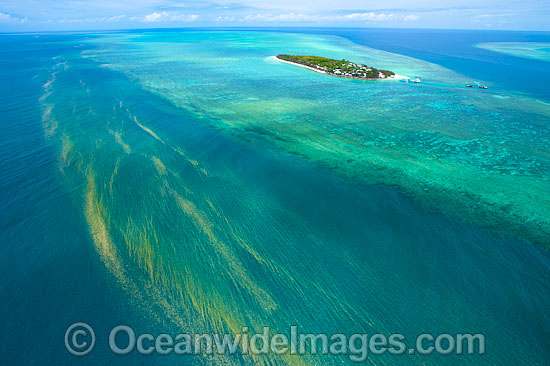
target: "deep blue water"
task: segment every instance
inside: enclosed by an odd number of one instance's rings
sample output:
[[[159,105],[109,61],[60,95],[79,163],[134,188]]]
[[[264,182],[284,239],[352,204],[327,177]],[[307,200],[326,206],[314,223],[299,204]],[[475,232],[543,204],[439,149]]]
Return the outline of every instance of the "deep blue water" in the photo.
[[[309,284],[319,281],[345,304],[364,305],[356,313],[373,321],[372,330],[403,332],[411,336],[422,332],[486,332],[489,354],[478,359],[439,357],[412,360],[389,357],[378,359],[385,364],[519,364],[544,365],[550,363],[549,316],[550,297],[548,277],[550,254],[540,246],[505,233],[497,233],[428,209],[393,188],[383,185],[363,185],[299,156],[278,152],[272,145],[251,134],[248,143],[219,130],[156,95],[137,87],[129,78],[84,60],[71,64],[72,74],[60,75],[59,102],[74,103],[83,110],[94,109],[97,115],[78,126],[80,119],[69,117],[58,128],[71,137],[80,133],[83,141],[75,141],[81,161],[96,169],[97,182],[113,161],[114,150],[93,150],[109,137],[102,122],[109,120],[109,129],[121,118],[110,114],[119,99],[152,129],[193,156],[214,178],[204,180],[176,156],[167,154],[136,131],[126,136],[132,148],[147,155],[161,156],[168,167],[181,169],[186,184],[200,199],[210,199],[261,254],[295,276],[309,296],[307,305],[297,302],[298,294],[289,293],[273,294],[281,310],[273,319],[282,327],[295,318],[317,331],[328,325],[330,331],[353,331],[353,322],[333,314],[328,303]],[[87,183],[71,165],[61,162],[59,141],[45,137],[41,100],[50,70],[59,61],[53,57],[69,53],[88,36],[80,35],[0,36],[0,240],[0,324],[0,364],[201,364],[197,359],[131,355],[123,357],[113,355],[107,350],[106,335],[113,326],[126,323],[144,331],[178,331],[178,327],[163,317],[160,310],[145,311],[117,282],[98,257],[82,207]],[[544,99],[550,98],[550,72],[543,62],[502,55],[471,47],[475,43],[501,41],[549,41],[550,37],[542,33],[385,30],[299,30],[303,32],[340,35],[361,44],[433,62],[463,74]],[[121,211],[132,211],[155,187],[146,164],[146,159],[127,162],[120,170],[129,172],[121,190],[124,201],[117,206],[105,198],[104,206]],[[68,355],[62,342],[66,327],[77,320],[93,324],[99,339],[95,352],[81,359]],[[284,286],[268,276],[261,285],[270,289]],[[90,97],[76,92],[79,79],[88,86]],[[236,313],[261,314],[251,303],[249,309],[233,309]],[[257,275],[264,271],[259,264],[247,264]],[[521,79],[505,76],[510,72],[524,75]],[[226,284],[222,276],[211,283]],[[161,228],[170,236],[174,227]],[[164,214],[162,205],[155,209]],[[196,253],[191,247],[186,253]]]

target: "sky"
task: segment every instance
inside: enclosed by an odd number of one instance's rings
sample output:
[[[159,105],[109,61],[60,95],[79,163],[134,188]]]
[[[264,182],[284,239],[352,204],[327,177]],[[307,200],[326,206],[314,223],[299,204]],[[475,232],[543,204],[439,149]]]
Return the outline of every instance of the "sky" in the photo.
[[[0,32],[84,30],[202,27],[365,27],[464,29],[533,30],[550,31],[550,0],[376,0],[222,0],[217,1],[199,0],[182,1],[178,0],[0,0]]]

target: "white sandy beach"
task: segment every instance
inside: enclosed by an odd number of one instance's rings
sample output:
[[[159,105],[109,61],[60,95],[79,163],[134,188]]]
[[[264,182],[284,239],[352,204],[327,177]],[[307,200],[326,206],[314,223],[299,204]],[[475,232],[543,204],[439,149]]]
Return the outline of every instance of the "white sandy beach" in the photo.
[[[290,64],[308,69],[319,73],[326,74],[326,72],[315,68],[288,61],[280,59],[275,56],[272,56],[270,57],[278,61]]]

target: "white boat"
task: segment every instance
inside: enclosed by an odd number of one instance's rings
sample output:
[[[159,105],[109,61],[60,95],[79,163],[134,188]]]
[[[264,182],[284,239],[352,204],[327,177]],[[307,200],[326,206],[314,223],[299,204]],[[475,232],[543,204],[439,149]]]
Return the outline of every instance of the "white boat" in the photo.
[[[419,83],[422,81],[418,78],[414,79],[409,80],[414,83]]]

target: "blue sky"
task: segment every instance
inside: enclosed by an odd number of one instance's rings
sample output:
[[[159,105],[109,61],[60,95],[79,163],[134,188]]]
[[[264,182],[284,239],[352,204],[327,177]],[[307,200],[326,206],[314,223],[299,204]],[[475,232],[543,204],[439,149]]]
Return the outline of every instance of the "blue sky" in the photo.
[[[377,27],[483,29],[534,30],[550,30],[550,0],[450,0],[446,1],[426,0],[379,0],[375,1],[341,0],[242,0],[238,1],[224,0],[213,2],[202,0],[182,1],[172,0],[0,0],[0,31],[74,30],[218,26],[223,27],[245,27],[250,26]]]

